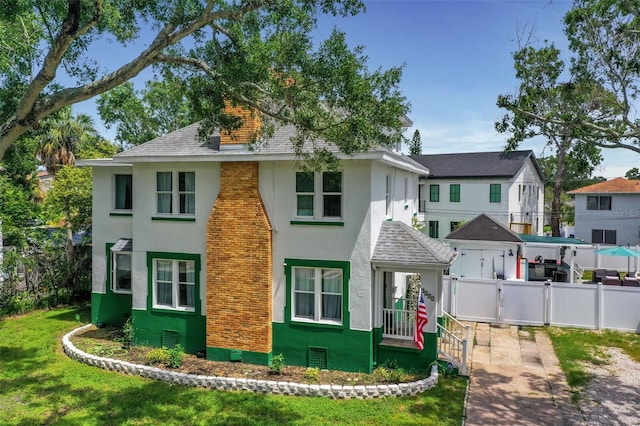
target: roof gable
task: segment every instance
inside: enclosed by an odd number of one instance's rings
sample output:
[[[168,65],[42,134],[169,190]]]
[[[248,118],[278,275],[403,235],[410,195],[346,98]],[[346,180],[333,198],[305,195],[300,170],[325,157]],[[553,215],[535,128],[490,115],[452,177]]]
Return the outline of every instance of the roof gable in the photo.
[[[640,193],[640,180],[630,180],[620,177],[580,188],[567,192],[570,194],[586,194],[609,193]]]
[[[523,241],[519,235],[501,223],[484,213],[476,217],[455,230],[444,238],[448,240],[464,240],[485,241],[510,242],[519,243]]]
[[[409,156],[430,170],[429,178],[470,178],[503,177],[514,178],[530,158],[539,177],[543,180],[543,175],[532,150],[512,151],[458,153],[422,155]]]
[[[432,238],[402,222],[394,221],[387,221],[382,223],[380,232],[372,258],[372,262],[389,263],[395,263],[401,265],[414,265],[418,267],[425,265],[437,265],[445,267],[449,265],[455,258],[455,253],[453,249]]]

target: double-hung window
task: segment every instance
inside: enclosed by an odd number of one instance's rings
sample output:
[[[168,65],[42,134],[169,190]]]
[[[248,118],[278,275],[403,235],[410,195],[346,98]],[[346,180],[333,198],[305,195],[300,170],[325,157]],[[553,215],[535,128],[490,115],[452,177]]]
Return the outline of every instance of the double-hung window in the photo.
[[[296,217],[314,219],[336,219],[342,217],[342,172],[322,172],[320,173],[301,171],[296,173]]]
[[[162,259],[158,258],[153,260],[153,302],[154,308],[181,310],[184,311],[195,311],[196,287],[196,266],[194,261],[187,260],[167,259]]]
[[[429,201],[432,202],[439,202],[439,197],[440,193],[439,188],[440,190],[439,184],[431,184],[430,187],[430,194]]]
[[[501,184],[490,184],[490,199],[490,203],[500,203],[501,201]]]
[[[115,199],[114,210],[132,210],[132,175],[128,174],[115,174]]]
[[[121,239],[113,245],[110,250],[111,262],[111,288],[114,293],[132,293],[132,240],[128,239]]]
[[[450,184],[450,202],[460,202],[460,184]]]
[[[195,172],[157,172],[157,213],[165,215],[195,215]]]
[[[343,269],[303,267],[293,267],[293,319],[298,320],[333,323],[342,324],[343,296],[342,292],[343,286]]]

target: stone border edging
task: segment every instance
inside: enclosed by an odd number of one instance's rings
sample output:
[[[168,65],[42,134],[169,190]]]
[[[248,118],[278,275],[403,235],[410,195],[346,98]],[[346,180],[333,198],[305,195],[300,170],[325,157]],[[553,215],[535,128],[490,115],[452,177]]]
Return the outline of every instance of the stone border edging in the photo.
[[[384,385],[366,385],[353,386],[304,384],[288,382],[200,375],[181,373],[104,357],[97,356],[86,353],[75,347],[70,340],[73,335],[93,326],[91,323],[71,331],[62,337],[62,343],[64,351],[70,358],[92,366],[119,372],[191,387],[200,387],[217,390],[243,390],[261,393],[267,393],[287,395],[328,397],[335,399],[369,399],[392,396],[412,396],[425,391],[436,385],[438,381],[438,369],[436,365],[432,367],[430,376],[414,382]]]

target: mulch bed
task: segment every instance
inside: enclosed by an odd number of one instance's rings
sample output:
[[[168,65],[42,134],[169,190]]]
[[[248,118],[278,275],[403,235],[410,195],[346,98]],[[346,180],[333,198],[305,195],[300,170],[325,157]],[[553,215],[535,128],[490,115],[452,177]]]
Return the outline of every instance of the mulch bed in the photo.
[[[375,371],[371,374],[347,372],[330,370],[313,371],[305,367],[285,365],[281,374],[274,374],[270,367],[239,362],[223,362],[207,360],[185,353],[181,367],[173,369],[162,363],[153,366],[183,373],[200,375],[281,381],[312,384],[361,385],[367,385],[415,381],[425,377],[425,373],[404,372],[399,380],[390,381],[385,371]],[[70,339],[77,348],[90,354],[121,360],[143,365],[151,365],[147,358],[147,353],[155,348],[136,346],[127,349],[123,347],[121,329],[110,327],[99,328],[93,327],[83,332],[75,335]]]

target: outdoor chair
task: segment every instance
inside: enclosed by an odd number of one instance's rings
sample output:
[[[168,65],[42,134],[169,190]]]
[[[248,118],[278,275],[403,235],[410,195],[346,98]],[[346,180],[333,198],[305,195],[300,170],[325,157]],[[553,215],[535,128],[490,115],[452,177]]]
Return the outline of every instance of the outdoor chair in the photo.
[[[640,287],[640,280],[637,278],[629,277],[625,277],[622,283],[623,286],[627,286]]]
[[[606,276],[602,278],[602,284],[605,285],[617,285],[617,286],[621,285],[621,281],[619,277],[620,276]]]
[[[607,274],[605,269],[595,269],[594,275],[593,277],[593,281],[597,283],[597,282],[601,282],[603,279]]]
[[[616,270],[606,270],[606,276],[612,277],[616,277],[619,278],[620,276],[619,272]]]

